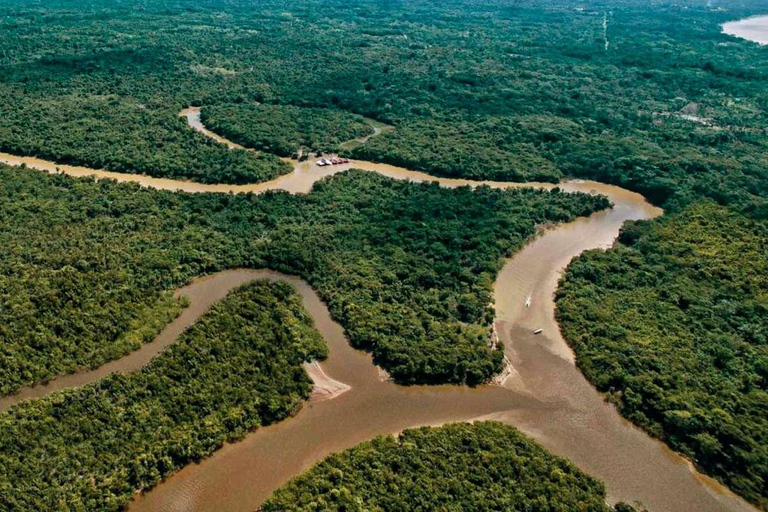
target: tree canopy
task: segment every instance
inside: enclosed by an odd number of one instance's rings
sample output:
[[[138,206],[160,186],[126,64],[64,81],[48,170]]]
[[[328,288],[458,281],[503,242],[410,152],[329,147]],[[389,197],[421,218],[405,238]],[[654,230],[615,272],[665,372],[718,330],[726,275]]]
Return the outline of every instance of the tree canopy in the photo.
[[[616,509],[606,505],[605,489],[602,483],[582,472],[565,459],[554,456],[513,428],[496,422],[479,422],[471,424],[451,424],[437,428],[426,427],[407,430],[397,436],[383,436],[330,456],[275,492],[259,509],[264,512],[325,510],[332,511],[399,511],[438,510],[463,511],[504,510],[548,511],[632,511],[633,507],[621,503]]]
[[[202,108],[201,118],[206,127],[221,135],[246,147],[286,157],[316,151],[332,152],[339,151],[341,143],[373,134],[373,127],[362,117],[337,110],[316,108],[273,105],[234,104],[236,105],[219,105]]]
[[[557,316],[565,336],[574,349],[579,367],[626,417],[693,459],[698,465],[747,498],[765,508],[768,485],[768,230],[765,225],[708,202],[689,207],[679,215],[628,225],[621,234],[620,243],[611,250],[587,252],[570,265],[557,292]]]
[[[317,290],[356,347],[367,349],[400,382],[483,382],[501,369],[502,352],[489,348],[488,331],[492,318],[491,285],[502,261],[536,233],[537,224],[566,221],[608,207],[605,197],[530,190],[455,189],[393,180],[363,171],[346,172],[318,182],[310,194],[294,196],[281,191],[261,195],[185,194],[143,189],[136,185],[80,179],[0,166],[0,276],[1,394],[79,368],[100,365],[146,343],[181,307],[166,294],[194,277],[228,268],[271,268],[303,277]]]
[[[163,353],[151,361],[147,367],[128,375],[114,374],[78,389],[57,392],[40,399],[22,402],[0,416],[0,508],[5,511],[58,510],[121,511],[137,491],[155,486],[162,478],[192,462],[199,461],[227,441],[240,438],[253,429],[282,420],[299,409],[313,387],[300,363],[326,357],[326,346],[292,288],[288,284],[257,281],[236,290],[217,304]]]

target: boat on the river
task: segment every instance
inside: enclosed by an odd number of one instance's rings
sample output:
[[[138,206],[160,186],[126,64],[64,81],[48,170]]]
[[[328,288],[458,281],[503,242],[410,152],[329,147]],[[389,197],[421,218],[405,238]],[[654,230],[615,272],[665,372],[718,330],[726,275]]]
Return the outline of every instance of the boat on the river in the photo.
[[[539,334],[544,330],[541,328],[539,328],[533,331],[534,336],[535,335]]]
[[[315,163],[319,166],[323,166],[334,165],[345,164],[350,162],[350,160],[346,158],[333,158],[329,160],[325,158],[322,158]]]

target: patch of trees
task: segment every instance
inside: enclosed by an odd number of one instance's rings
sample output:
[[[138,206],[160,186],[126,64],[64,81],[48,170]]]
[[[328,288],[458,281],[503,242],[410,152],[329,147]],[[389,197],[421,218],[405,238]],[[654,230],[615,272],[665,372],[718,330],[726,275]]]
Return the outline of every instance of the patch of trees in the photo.
[[[366,349],[401,382],[482,382],[501,369],[502,352],[488,347],[488,328],[493,316],[491,304],[492,283],[502,261],[535,234],[537,224],[566,221],[609,206],[605,197],[530,190],[454,189],[398,181],[361,171],[346,172],[318,183],[310,194],[294,196],[279,191],[261,195],[183,194],[143,189],[136,185],[80,179],[0,166],[0,326],[1,339],[0,393],[7,394],[23,386],[83,367],[95,366],[126,353],[146,341],[179,311],[179,305],[165,294],[195,277],[230,267],[267,267],[302,276],[317,290],[356,347]]]
[[[536,145],[519,136],[516,130],[525,131],[525,123],[496,118],[488,118],[473,121],[439,122],[435,121],[404,123],[396,128],[355,147],[348,153],[355,158],[381,161],[411,169],[423,171],[434,175],[460,178],[511,181],[534,181],[557,182],[563,176],[550,161],[540,155]]]
[[[0,150],[17,155],[33,155],[61,163],[134,174],[143,174],[164,178],[186,179],[203,183],[217,183],[240,184],[266,181],[291,171],[293,167],[270,154],[230,149],[189,128],[185,119],[178,117],[178,111],[156,105],[149,107],[141,102],[128,100],[115,96],[74,96],[35,98],[22,93],[5,96],[0,100]]]
[[[363,117],[338,110],[290,106],[270,105],[236,104],[205,107],[201,110],[201,118],[206,127],[219,134],[246,147],[255,149],[285,157],[296,156],[310,152],[337,152],[341,143],[373,134],[373,128]]]
[[[548,222],[564,222],[609,206],[605,197],[521,189],[502,191],[483,187],[473,190],[468,187],[451,190],[432,184],[416,184],[386,179],[373,173],[353,172],[321,181],[298,209],[284,210],[279,227],[269,235],[273,241],[267,261],[270,267],[303,276],[328,304],[332,315],[345,327],[352,345],[372,351],[374,358],[400,383],[484,382],[501,369],[502,352],[488,347],[488,327],[493,320],[492,283],[504,260],[536,233],[536,226]]]
[[[768,230],[764,224],[712,203],[699,203],[659,220],[626,225],[616,246],[608,251],[591,251],[572,261],[556,294],[557,316],[566,339],[575,351],[578,364],[588,378],[616,404],[623,415],[695,461],[698,466],[762,508],[768,507],[768,314]]]
[[[128,375],[115,374],[79,389],[58,392],[41,399],[23,402],[0,416],[0,508],[7,511],[58,510],[120,511],[139,490],[151,488],[167,475],[192,462],[200,461],[227,441],[236,440],[255,428],[277,422],[296,412],[313,387],[300,363],[327,356],[325,344],[297,295],[288,284],[256,281],[236,290],[218,303],[161,355],[153,359],[147,367]]]
[[[108,181],[78,180],[0,165],[0,244],[3,248],[0,261],[0,341],[2,346],[0,372],[0,395],[9,394],[20,387],[81,368],[95,367],[135,349],[148,340],[178,313],[181,305],[166,293],[192,277],[219,269],[228,259],[224,256],[237,245],[212,226],[205,211],[196,212],[181,196],[143,191],[136,186],[118,186]]]
[[[329,457],[276,491],[261,507],[262,512],[323,510],[342,511],[491,510],[522,510],[541,511],[564,510],[605,511],[633,511],[633,507],[623,504],[612,507],[606,505],[605,489],[602,483],[582,472],[565,459],[555,456],[513,428],[496,422],[478,422],[471,424],[451,424],[437,428],[426,427],[407,430],[397,436],[381,436]]]

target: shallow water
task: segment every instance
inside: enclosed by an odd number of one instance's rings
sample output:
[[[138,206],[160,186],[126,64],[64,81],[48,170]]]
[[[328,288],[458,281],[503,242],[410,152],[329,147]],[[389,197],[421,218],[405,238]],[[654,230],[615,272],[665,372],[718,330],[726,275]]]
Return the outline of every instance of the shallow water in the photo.
[[[768,16],[758,16],[730,22],[722,24],[722,29],[724,33],[764,45],[768,44]]]

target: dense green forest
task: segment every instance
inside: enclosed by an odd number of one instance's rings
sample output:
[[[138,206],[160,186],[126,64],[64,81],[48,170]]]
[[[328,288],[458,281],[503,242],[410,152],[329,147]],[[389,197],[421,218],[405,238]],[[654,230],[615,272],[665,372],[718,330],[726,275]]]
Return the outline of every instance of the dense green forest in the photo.
[[[23,402],[0,416],[0,508],[5,511],[58,510],[120,511],[137,491],[155,486],[163,477],[189,463],[200,460],[229,440],[237,439],[257,427],[277,422],[296,412],[313,387],[300,363],[327,356],[325,344],[302,305],[300,298],[288,284],[257,281],[236,290],[215,306],[163,353],[141,370],[126,376],[115,374],[79,389],[58,392],[38,400]]]
[[[274,105],[251,105],[236,104],[205,107],[201,112],[201,118],[206,127],[221,135],[246,147],[285,157],[298,156],[301,149],[303,154],[316,151],[329,152],[337,152],[341,143],[373,134],[373,128],[364,118],[337,110]]]
[[[377,361],[402,382],[483,382],[500,369],[502,353],[488,348],[488,327],[492,318],[491,284],[504,258],[535,234],[537,224],[566,221],[608,206],[605,197],[530,190],[454,189],[391,180],[372,173],[352,170],[319,182],[310,195],[293,196],[282,191],[261,195],[182,194],[142,189],[136,185],[80,179],[0,166],[0,331],[3,343],[0,370],[0,394],[8,394],[19,387],[81,367],[94,366],[136,348],[179,311],[179,306],[165,293],[197,276],[231,267],[271,268],[304,277],[328,304],[332,314],[345,328],[354,346],[371,350]]]
[[[367,0],[351,4],[338,0],[260,0],[258,10],[246,1],[183,0],[173,3],[145,0],[124,4],[107,1],[53,0],[42,5],[14,0],[0,5],[0,148],[17,153],[38,154],[66,161],[209,181],[267,180],[282,168],[268,157],[224,152],[187,128],[175,115],[185,105],[264,104],[332,109],[366,116],[393,125],[395,129],[353,150],[354,156],[411,166],[441,175],[504,180],[554,180],[570,175],[623,184],[668,207],[685,204],[702,195],[765,218],[768,159],[766,123],[768,60],[759,45],[721,34],[719,23],[765,10],[762,0],[654,2],[642,0],[556,1],[449,0],[439,3],[416,1],[405,4]],[[279,108],[268,125],[282,123]]]
[[[554,456],[513,428],[496,422],[478,422],[471,424],[452,424],[437,428],[428,427],[406,430],[398,436],[382,436],[331,456],[276,491],[259,509],[264,512],[321,510],[360,512],[364,511],[391,512],[430,510],[473,511],[491,510],[629,512],[635,509],[623,503],[613,507],[606,505],[605,489],[602,483],[582,472],[565,459]]]
[[[290,169],[273,154],[229,150],[190,129],[177,113],[190,104],[221,112],[261,103],[263,117],[221,118],[218,126],[276,154],[303,145],[325,148],[320,132],[333,119],[350,121],[362,116],[392,125],[394,129],[346,150],[350,156],[412,167],[438,175],[479,179],[556,181],[565,177],[598,179],[638,191],[667,210],[668,218],[627,228],[615,250],[585,255],[572,266],[559,299],[561,316],[590,293],[604,298],[562,318],[587,376],[616,400],[623,413],[765,508],[766,491],[764,376],[764,284],[742,277],[761,254],[768,213],[768,52],[765,47],[720,33],[723,22],[765,12],[765,0],[592,0],[465,0],[389,2],[378,0],[260,0],[257,9],[247,0],[138,0],[128,3],[105,0],[6,0],[0,4],[0,150],[96,167],[207,182],[245,183],[270,179]],[[490,285],[502,256],[519,247],[539,222],[567,220],[605,206],[595,200],[529,192],[454,191],[397,184],[356,173],[333,178],[302,199],[274,193],[261,198],[172,195],[101,183],[35,176],[2,168],[0,216],[0,392],[114,357],[149,339],[181,307],[164,293],[197,275],[233,266],[270,266],[305,277],[320,292],[357,347],[365,347],[402,382],[479,382],[499,368],[500,356],[485,345]],[[631,379],[662,379],[663,398],[632,397]],[[686,236],[692,217],[703,212],[717,225],[699,240]],[[323,113],[298,126],[284,114],[295,109]],[[755,257],[740,261],[731,239],[747,245]],[[280,128],[276,140],[257,137],[256,127]],[[624,332],[646,333],[645,352]],[[720,242],[715,260],[701,249]],[[340,139],[346,122],[331,130]],[[685,371],[707,377],[696,383]],[[680,249],[673,262],[662,256]]]
[[[717,205],[702,203],[659,221],[632,223],[623,230],[619,244],[611,250],[587,252],[570,265],[557,292],[557,316],[565,336],[575,351],[580,368],[626,417],[661,438],[736,491],[764,508],[768,507],[768,279],[768,227]]]
[[[275,155],[241,150],[232,150],[188,128],[186,120],[178,117],[178,111],[161,105],[150,106],[114,95],[100,96],[74,94],[75,96],[32,99],[23,91],[17,91],[0,100],[7,103],[0,117],[0,149],[18,155],[35,155],[64,164],[84,165],[94,168],[159,177],[189,179],[199,182],[240,184],[269,180],[292,170],[292,166],[279,160]]]

